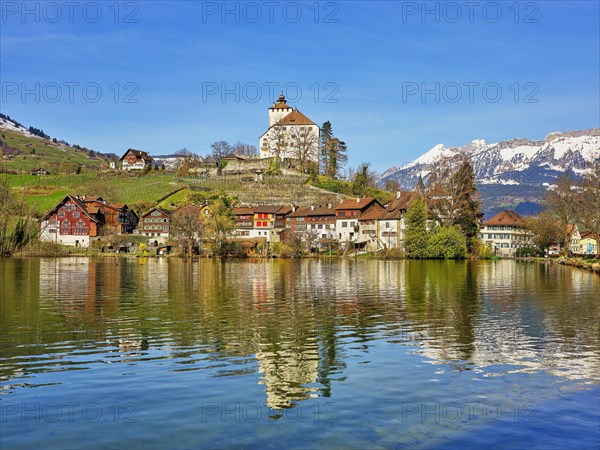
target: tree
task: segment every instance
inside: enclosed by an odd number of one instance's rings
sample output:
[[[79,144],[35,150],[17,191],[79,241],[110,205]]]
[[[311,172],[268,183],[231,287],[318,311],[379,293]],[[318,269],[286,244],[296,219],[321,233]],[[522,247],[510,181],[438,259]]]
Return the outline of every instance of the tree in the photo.
[[[221,161],[223,157],[227,156],[233,152],[233,148],[228,142],[224,141],[218,141],[211,144],[212,156],[217,164],[217,174],[221,176],[223,165]]]
[[[328,164],[325,175],[326,175],[332,178],[336,178],[347,161],[347,147],[346,143],[342,141],[337,138],[333,138],[328,142],[327,147],[327,156]]]
[[[233,153],[240,156],[244,156],[257,157],[258,153],[256,146],[250,144],[246,144],[238,141],[233,146]]]
[[[9,255],[21,249],[31,242],[37,236],[37,224],[27,203],[23,200],[17,200],[5,180],[0,180],[0,256],[5,255]]]
[[[218,256],[223,256],[227,239],[236,227],[236,217],[233,211],[233,203],[230,197],[224,193],[220,193],[210,206],[210,214],[201,216],[205,231],[204,235],[209,239],[209,246],[212,254]]]
[[[201,160],[198,154],[193,153],[186,148],[182,148],[182,149],[176,152],[175,155],[177,157],[175,165],[175,170],[177,175],[183,177],[188,176],[191,168],[197,167],[201,164]],[[158,166],[155,166],[156,171]]]
[[[479,223],[480,203],[476,198],[477,190],[473,168],[469,161],[455,158],[443,158],[437,165],[437,169],[430,174],[430,186],[428,190],[429,197],[428,206],[435,219],[445,226],[458,225],[467,239],[467,245],[470,252],[473,247],[472,242],[479,232]]]
[[[467,245],[465,237],[461,229],[457,224],[452,226],[448,226],[436,227],[435,232],[430,235],[427,244],[427,257],[434,259],[464,259],[467,255]]]
[[[193,254],[193,249],[198,246],[198,242],[200,242],[204,225],[201,219],[201,212],[199,208],[195,206],[189,205],[181,208],[173,214],[171,222],[170,231],[172,236],[180,248],[183,255],[188,256]]]
[[[564,232],[562,227],[555,217],[549,211],[544,211],[536,216],[526,217],[525,220],[525,226],[532,234],[532,239],[535,246],[543,253],[547,252],[550,246],[562,243],[562,239],[564,239]]]
[[[580,206],[580,197],[577,190],[576,181],[567,175],[563,175],[558,178],[555,187],[547,191],[545,195],[544,202],[545,209],[555,218],[562,231],[563,237],[562,241],[566,243],[569,239],[567,228],[568,225],[576,222],[579,217],[578,209]],[[565,244],[563,251],[567,252],[567,247]]]
[[[422,259],[427,257],[428,236],[427,225],[427,214],[425,202],[421,199],[416,199],[408,209],[406,213],[406,228],[404,232],[404,250],[407,257],[417,259]]]
[[[267,143],[269,154],[273,155],[277,161],[281,161],[281,156],[284,152],[286,145],[286,140],[287,136],[286,127],[279,125],[273,125],[269,131],[267,137]]]
[[[292,149],[291,156],[296,159],[297,159],[300,166],[300,171],[304,173],[308,172],[310,165],[312,161],[318,160],[319,144],[318,134],[314,133],[312,128],[308,127],[293,127],[291,131]]]
[[[326,175],[329,165],[329,156],[328,145],[330,140],[333,139],[333,133],[331,124],[328,120],[322,124],[320,135],[320,152],[322,169],[322,173]]]
[[[359,196],[367,195],[369,189],[375,186],[376,174],[369,169],[369,163],[362,163],[357,170],[353,177],[352,184],[352,194]]]
[[[211,154],[213,158],[214,158],[216,162],[220,162],[223,157],[227,156],[233,152],[233,148],[227,141],[221,140],[222,141],[217,141],[211,144]]]
[[[600,160],[596,160],[592,165],[589,172],[583,175],[579,190],[577,210],[579,214],[579,219],[583,226],[600,234]]]

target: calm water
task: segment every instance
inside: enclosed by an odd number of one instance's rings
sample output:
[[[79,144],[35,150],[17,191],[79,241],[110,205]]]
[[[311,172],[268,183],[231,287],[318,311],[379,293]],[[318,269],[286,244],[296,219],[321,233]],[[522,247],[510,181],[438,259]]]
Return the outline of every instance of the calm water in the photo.
[[[600,276],[568,268],[511,262],[295,261],[203,261],[191,263],[175,259],[70,259],[0,260],[0,356],[1,448],[299,448],[597,448],[600,444]]]

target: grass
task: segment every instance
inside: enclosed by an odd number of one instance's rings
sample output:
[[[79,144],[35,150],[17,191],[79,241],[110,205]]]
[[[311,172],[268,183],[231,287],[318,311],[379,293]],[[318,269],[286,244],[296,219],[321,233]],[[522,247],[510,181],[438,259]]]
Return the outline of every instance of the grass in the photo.
[[[107,162],[103,158],[97,157],[92,158],[83,150],[57,143],[54,143],[50,140],[27,136],[17,132],[1,129],[0,132],[0,138],[7,146],[20,149],[23,153],[15,156],[10,159],[0,159],[0,168],[22,172],[29,172],[33,169],[41,167],[45,168],[51,173],[58,173],[61,165],[65,165],[76,166],[80,165],[91,170],[97,170],[102,164]]]
[[[0,178],[6,181],[16,194],[25,198],[37,214],[43,215],[60,201],[66,195],[76,195],[99,196],[110,202],[117,203],[125,203],[131,206],[138,205],[142,208],[154,204],[161,198],[183,185],[182,181],[177,181],[175,176],[170,174],[153,174],[137,177],[132,177],[119,173],[115,173],[104,176],[93,174],[69,175],[71,176],[56,175],[39,176],[0,174]]]

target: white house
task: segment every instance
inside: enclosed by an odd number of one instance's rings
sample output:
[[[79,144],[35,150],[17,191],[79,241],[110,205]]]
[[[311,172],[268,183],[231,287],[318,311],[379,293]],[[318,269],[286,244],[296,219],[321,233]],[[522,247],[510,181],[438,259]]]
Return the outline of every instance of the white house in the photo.
[[[504,256],[515,256],[517,249],[533,245],[531,233],[525,228],[523,219],[519,214],[514,211],[508,210],[503,210],[491,219],[483,223],[483,226],[480,231],[480,238],[485,244],[489,244],[497,255]]]
[[[132,149],[128,149],[126,153],[119,159],[122,163],[122,170],[142,170],[147,167],[152,168],[155,164],[154,159],[146,152]]]
[[[319,150],[320,128],[296,108],[290,107],[286,102],[283,92],[278,99],[269,109],[269,128],[259,137],[259,150],[261,158],[278,157],[282,159],[288,158],[314,162],[319,162]]]

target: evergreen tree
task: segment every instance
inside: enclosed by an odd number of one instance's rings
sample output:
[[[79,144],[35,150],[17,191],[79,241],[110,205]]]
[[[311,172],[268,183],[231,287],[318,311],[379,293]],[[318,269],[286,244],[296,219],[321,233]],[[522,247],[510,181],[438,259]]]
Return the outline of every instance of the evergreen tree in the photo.
[[[475,197],[477,192],[477,188],[475,182],[475,177],[473,168],[469,161],[465,161],[454,175],[452,182],[457,185],[456,193],[457,197],[455,202],[457,207],[458,213],[455,217],[453,224],[459,226],[466,239],[468,251],[471,252],[473,248],[473,240],[478,235],[479,229],[479,224],[478,215],[480,211],[480,202],[476,201]]]
[[[404,250],[407,257],[417,259],[422,259],[427,257],[428,238],[427,223],[427,216],[426,207],[424,201],[419,198],[408,208],[406,215],[406,220],[407,224],[404,234]]]
[[[326,174],[327,170],[329,166],[329,157],[328,146],[329,142],[333,137],[333,133],[331,124],[328,120],[321,126],[320,137],[320,150],[322,165],[323,174]]]

